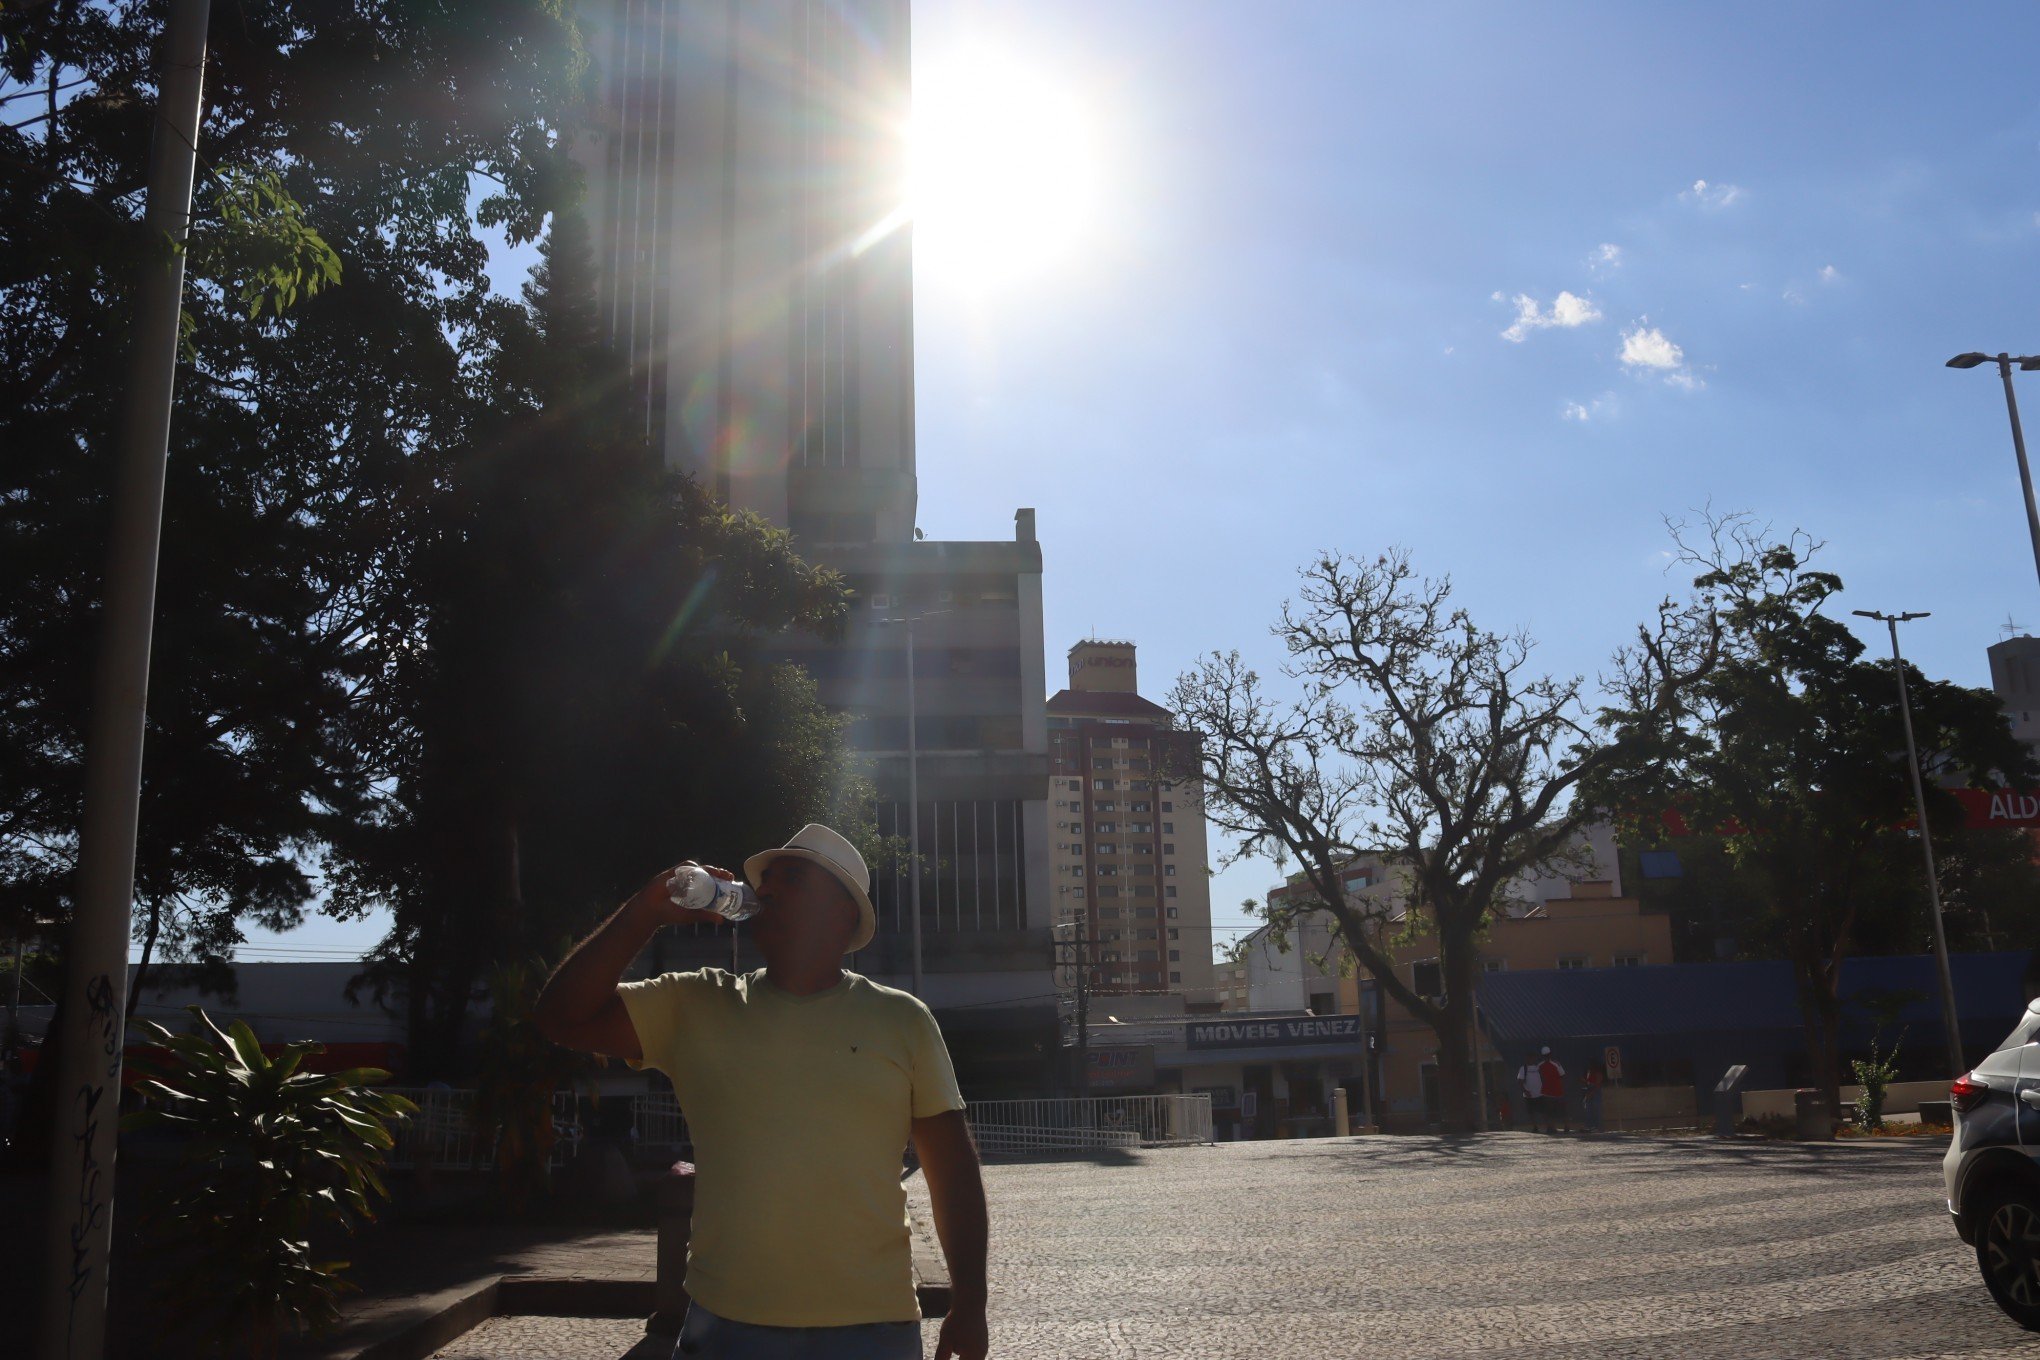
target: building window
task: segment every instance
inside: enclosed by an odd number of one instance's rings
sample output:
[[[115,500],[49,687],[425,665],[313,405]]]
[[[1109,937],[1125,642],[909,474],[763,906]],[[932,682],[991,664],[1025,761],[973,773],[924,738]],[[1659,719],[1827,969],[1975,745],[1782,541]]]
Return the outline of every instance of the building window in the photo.
[[[1439,962],[1435,960],[1413,963],[1412,968],[1412,988],[1419,996],[1428,997],[1443,996],[1442,972]]]
[[[1073,897],[1084,898],[1086,889],[1082,885],[1078,885],[1071,888],[1070,892]]]
[[[875,610],[886,610],[891,608],[893,604],[892,597],[887,594],[875,594],[869,598],[870,607]]]
[[[1134,913],[1137,918],[1153,919],[1156,915],[1155,907],[1150,906],[1139,906],[1134,909]]]
[[[1132,895],[1136,897],[1143,897],[1152,898],[1154,894],[1153,885],[1135,884],[1132,890]]]
[[[1162,812],[1171,812],[1173,809],[1173,803],[1168,800],[1162,800],[1160,807]]]
[[[1174,899],[1177,895],[1177,890],[1175,885],[1167,885],[1164,890],[1164,897]],[[1170,907],[1169,914],[1173,917],[1176,913],[1176,908]]]
[[[1081,857],[1084,852],[1084,846],[1080,843],[1072,843],[1070,847],[1070,853],[1076,857]]]
[[[1335,998],[1333,993],[1312,993],[1309,998],[1308,1009],[1314,1014],[1319,1016],[1334,1014],[1336,1010]]]
[[[1179,962],[1181,958],[1180,950],[1173,949],[1168,952],[1170,962]]]
[[[1162,830],[1163,834],[1173,834],[1173,823],[1165,820],[1162,824]]]
[[[1104,855],[1114,855],[1118,853],[1117,845],[1111,842],[1100,842],[1095,847],[1096,853]]]
[[[1154,852],[1152,845],[1144,843],[1136,843],[1131,846],[1132,853],[1139,855],[1147,855],[1152,856]]]
[[[1176,875],[1176,866],[1173,864],[1164,865],[1164,875],[1172,877]]]
[[[1644,965],[1646,961],[1646,955],[1639,953],[1626,953],[1613,956],[1612,965],[1616,967],[1639,967]]]
[[[1136,864],[1132,866],[1132,873],[1137,876],[1153,876],[1154,868],[1153,864]]]
[[[1095,831],[1099,834],[1114,834],[1116,831],[1116,823],[1108,821],[1100,821],[1095,824]]]
[[[1589,959],[1587,955],[1570,954],[1558,956],[1556,967],[1561,970],[1581,970],[1589,967]]]
[[[1178,918],[1178,909],[1173,906],[1169,906],[1166,912],[1168,918],[1173,919]],[[1172,897],[1175,895],[1174,888],[1170,887],[1166,891],[1167,896]]]
[[[1182,976],[1180,972],[1172,971],[1170,974],[1170,982],[1180,984],[1182,980]]]
[[[1479,963],[1479,970],[1484,973],[1499,973],[1506,970],[1506,960],[1498,958],[1480,958]]]
[[[1135,951],[1135,960],[1139,962],[1153,962],[1158,961],[1158,951],[1153,949],[1140,949]]]
[[[1173,843],[1165,842],[1162,847],[1162,850],[1165,855],[1175,855],[1176,849]]]
[[[1109,791],[1112,787],[1112,781],[1109,779],[1093,779],[1093,789],[1096,791]]]
[[[1180,932],[1179,928],[1170,927],[1168,931],[1168,938],[1172,941],[1178,940],[1180,936]]]
[[[1080,779],[1071,779],[1067,781],[1069,791],[1075,792],[1081,792],[1083,788],[1083,781]]]

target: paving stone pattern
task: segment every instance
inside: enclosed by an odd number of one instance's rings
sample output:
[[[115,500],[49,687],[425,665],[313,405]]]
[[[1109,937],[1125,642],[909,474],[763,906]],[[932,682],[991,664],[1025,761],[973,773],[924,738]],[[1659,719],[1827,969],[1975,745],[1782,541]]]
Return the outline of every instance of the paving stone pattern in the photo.
[[[1939,1146],[1927,1140],[1817,1146],[1663,1138],[1563,1138],[1514,1133],[1464,1140],[1389,1138],[1225,1145],[1119,1154],[1107,1160],[995,1166],[986,1173],[994,1226],[991,1332],[994,1357],[1407,1358],[1548,1354],[1590,1357],[2038,1357],[2040,1344],[1994,1309],[1939,1200]],[[443,1356],[650,1357],[632,1323],[499,1318]]]

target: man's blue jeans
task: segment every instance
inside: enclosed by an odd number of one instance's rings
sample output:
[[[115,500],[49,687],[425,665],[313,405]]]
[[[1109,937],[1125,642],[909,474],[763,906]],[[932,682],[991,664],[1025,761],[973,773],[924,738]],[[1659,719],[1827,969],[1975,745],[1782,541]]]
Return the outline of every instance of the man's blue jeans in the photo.
[[[696,1303],[690,1303],[673,1357],[697,1357],[701,1360],[921,1360],[921,1324],[914,1322],[887,1322],[838,1327],[792,1328],[755,1325],[725,1319],[711,1313]]]

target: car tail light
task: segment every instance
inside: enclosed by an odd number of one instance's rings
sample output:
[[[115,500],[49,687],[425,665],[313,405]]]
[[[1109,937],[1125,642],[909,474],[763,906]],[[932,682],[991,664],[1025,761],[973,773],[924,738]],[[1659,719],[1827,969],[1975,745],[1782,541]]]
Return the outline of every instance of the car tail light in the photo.
[[[1988,1085],[1976,1079],[1972,1072],[1957,1078],[1950,1088],[1950,1098],[1955,1111],[1965,1113],[1982,1103],[1991,1090]]]

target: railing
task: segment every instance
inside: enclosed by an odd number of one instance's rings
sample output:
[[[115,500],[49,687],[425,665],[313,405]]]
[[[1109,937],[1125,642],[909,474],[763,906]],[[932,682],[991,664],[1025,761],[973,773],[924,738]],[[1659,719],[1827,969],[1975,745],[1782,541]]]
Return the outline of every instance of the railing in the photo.
[[[691,1144],[691,1137],[675,1094],[670,1090],[657,1090],[631,1098],[632,1128],[637,1146],[641,1148],[661,1146],[676,1150]]]
[[[396,1143],[386,1162],[392,1169],[485,1170],[495,1166],[496,1131],[491,1129],[486,1137],[476,1128],[475,1111],[477,1093],[473,1089],[386,1087],[377,1089],[408,1098],[418,1106],[418,1114],[400,1122],[395,1131]],[[555,1169],[568,1163],[577,1149],[583,1133],[577,1118],[576,1092],[555,1091],[552,1098],[555,1141],[548,1164]]]
[[[975,1103],[967,1112],[978,1147],[985,1155],[1010,1155],[1044,1151],[1074,1151],[1196,1145],[1214,1141],[1210,1097],[1203,1094],[991,1101]]]

